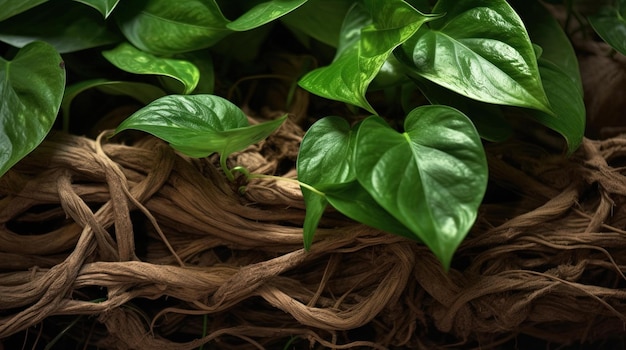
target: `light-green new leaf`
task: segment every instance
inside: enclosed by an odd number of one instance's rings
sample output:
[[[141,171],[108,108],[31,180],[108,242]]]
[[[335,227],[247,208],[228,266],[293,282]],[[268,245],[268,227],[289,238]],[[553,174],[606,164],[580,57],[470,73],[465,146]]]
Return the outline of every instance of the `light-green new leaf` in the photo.
[[[479,135],[470,120],[458,110],[445,106],[422,106],[411,111],[405,121],[405,133],[400,133],[388,126],[382,126],[381,117],[371,117],[363,121],[358,131],[354,163],[358,181],[380,205],[413,233],[415,237],[427,245],[439,259],[445,268],[449,268],[453,254],[475,221],[478,208],[486,190],[487,178],[487,162]]]
[[[107,60],[117,67],[125,71],[136,74],[144,74],[165,76],[176,80],[184,86],[178,93],[189,94],[195,89],[200,79],[200,71],[193,63],[184,60],[158,57],[140,50],[127,43],[123,43],[111,50],[101,52]]]
[[[374,109],[366,99],[365,94],[370,83],[377,74],[393,50],[414,34],[420,27],[424,23],[435,18],[421,13],[402,0],[391,0],[387,1],[366,1],[365,7],[358,4],[354,5],[346,16],[341,30],[340,39],[337,55],[331,65],[314,70],[301,79],[299,83],[301,87],[320,96],[356,105],[372,113],[376,113]]]
[[[293,11],[308,1],[306,0],[271,0],[258,4],[233,21],[227,24],[228,28],[235,31],[244,31],[256,28],[273,21]]]
[[[527,32],[520,18],[505,0],[440,0],[432,10],[437,13],[446,13],[443,17],[429,23],[429,27],[423,27],[415,36],[408,40],[396,54],[399,60],[405,63],[414,73],[460,94],[483,102],[531,108],[543,111],[549,114],[553,113],[541,82],[535,54]]]
[[[127,129],[133,129],[147,132],[168,142],[174,148],[191,157],[205,157],[213,153],[218,152],[222,158],[228,157],[231,153],[242,150],[250,145],[260,141],[268,136],[284,122],[286,116],[272,121],[250,126],[246,116],[238,107],[226,99],[213,95],[201,94],[203,95],[168,95],[157,100],[136,112],[119,125],[115,132],[116,134]]]
[[[4,174],[11,167],[40,144],[52,127],[60,107],[65,83],[65,72],[62,59],[56,50],[48,44],[41,42],[34,42],[26,46],[19,51],[12,61],[7,61],[0,57],[0,109],[0,175]]]
[[[179,0],[175,1],[167,0],[147,0],[145,1],[125,1],[120,3],[115,16],[123,33],[132,44],[144,51],[160,55],[168,55],[192,51],[212,46],[233,31],[225,27],[229,21],[225,18],[215,0]]]

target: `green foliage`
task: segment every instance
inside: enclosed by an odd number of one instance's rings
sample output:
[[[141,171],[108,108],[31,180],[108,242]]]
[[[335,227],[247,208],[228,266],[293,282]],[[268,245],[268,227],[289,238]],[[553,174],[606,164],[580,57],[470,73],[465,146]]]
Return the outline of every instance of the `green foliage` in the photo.
[[[473,224],[487,183],[487,167],[481,139],[496,143],[516,135],[507,113],[513,108],[519,114],[562,135],[570,154],[580,145],[585,127],[585,111],[576,56],[565,33],[539,2],[519,0],[299,0],[54,0],[0,1],[0,53],[0,92],[3,96],[0,165],[2,174],[40,143],[52,127],[60,107],[63,111],[63,127],[68,130],[70,107],[79,95],[93,88],[107,95],[129,97],[146,106],[120,124],[115,133],[130,129],[146,131],[169,142],[175,149],[192,157],[203,157],[218,152],[224,173],[231,181],[235,177],[226,164],[227,156],[265,138],[283,123],[286,117],[251,126],[242,110],[216,93],[227,89],[244,74],[266,74],[263,49],[303,51],[319,64],[301,73],[298,85],[312,93],[353,106],[352,111],[371,115],[355,125],[338,116],[320,118],[309,128],[303,140],[296,165],[307,210],[303,229],[305,249],[313,244],[315,231],[328,205],[358,222],[427,244],[447,269],[455,251]],[[589,18],[596,31],[619,52],[625,53],[625,0],[618,0]],[[62,59],[67,63],[71,84],[66,87]],[[284,40],[298,48],[280,48]],[[404,122],[402,132],[392,127]],[[421,106],[424,96],[431,104]]]
[[[60,107],[65,81],[65,72],[60,55],[50,45],[40,42],[29,44],[22,48],[12,60],[8,61],[0,57],[0,94],[1,98],[0,111],[0,175],[4,174],[11,167],[40,144],[51,129]]]

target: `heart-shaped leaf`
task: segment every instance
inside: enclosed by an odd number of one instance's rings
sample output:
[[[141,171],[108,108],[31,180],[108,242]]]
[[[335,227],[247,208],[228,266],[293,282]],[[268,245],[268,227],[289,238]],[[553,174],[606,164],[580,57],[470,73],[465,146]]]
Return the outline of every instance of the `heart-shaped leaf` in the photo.
[[[214,0],[147,0],[145,1],[126,1],[119,4],[116,13],[120,28],[128,40],[135,46],[144,51],[160,55],[166,55],[192,51],[212,46],[231,32],[226,26],[229,21],[224,17]]]
[[[376,113],[365,97],[368,86],[377,74],[392,51],[415,33],[423,23],[434,18],[421,13],[402,0],[391,0],[387,1],[366,1],[367,8],[356,4],[348,13],[341,30],[341,37],[336,57],[331,65],[314,70],[301,79],[299,83],[303,88],[313,93],[327,98],[349,103],[363,108],[372,113]]]
[[[238,18],[227,25],[228,28],[235,31],[244,31],[256,28],[273,21],[293,11],[308,1],[306,0],[271,0],[257,4]]]
[[[615,6],[602,8],[598,13],[588,18],[590,24],[599,36],[614,49],[624,55],[626,55],[626,0],[617,0]]]
[[[354,0],[314,0],[305,3],[295,10],[281,17],[281,21],[295,33],[302,33],[319,41],[333,47],[338,47],[338,38],[337,34],[340,30],[346,14],[353,4]]]
[[[487,164],[480,138],[470,120],[459,111],[445,106],[421,106],[410,112],[405,121],[405,133],[400,133],[387,126],[382,126],[380,117],[371,117],[363,121],[358,131],[354,162],[358,181],[380,205],[411,231],[434,252],[445,268],[449,267],[454,252],[473,224],[487,184]]]
[[[4,21],[0,27],[0,40],[16,47],[22,47],[34,41],[43,41],[49,43],[60,53],[67,53],[101,46],[119,42],[122,38],[115,32],[108,28],[103,18],[95,11],[79,3],[66,1],[50,1]]]
[[[92,7],[97,10],[102,14],[105,19],[109,17],[109,16],[113,11],[119,2],[121,0],[73,0],[79,2]]]
[[[436,13],[446,13],[442,18],[429,23],[429,27],[424,27],[396,52],[398,59],[408,65],[414,73],[460,94],[483,102],[531,108],[536,109],[552,114],[548,100],[542,86],[534,51],[523,23],[516,13],[505,0],[439,0],[433,10]]]
[[[213,95],[168,95],[157,100],[136,112],[119,125],[115,133],[128,129],[145,131],[170,143],[172,147],[192,157],[204,157],[218,151],[222,157],[228,157],[231,153],[242,150],[266,137],[283,123],[287,116],[272,121],[250,126],[244,113],[235,105],[223,98]]]
[[[107,60],[117,67],[125,71],[136,74],[141,74],[158,75],[172,78],[180,82],[184,87],[178,93],[188,94],[192,92],[198,84],[200,77],[199,69],[192,63],[184,60],[158,57],[140,50],[127,43],[122,43],[112,50],[103,51],[102,54]]]
[[[0,175],[4,174],[11,167],[40,144],[53,125],[60,107],[65,83],[65,72],[62,59],[53,47],[43,42],[34,42],[21,49],[11,62],[0,57],[0,103],[0,167]]]
[[[2,10],[0,13],[0,21],[2,21],[32,8],[49,0],[22,0],[18,1],[12,0],[0,0],[0,7]]]

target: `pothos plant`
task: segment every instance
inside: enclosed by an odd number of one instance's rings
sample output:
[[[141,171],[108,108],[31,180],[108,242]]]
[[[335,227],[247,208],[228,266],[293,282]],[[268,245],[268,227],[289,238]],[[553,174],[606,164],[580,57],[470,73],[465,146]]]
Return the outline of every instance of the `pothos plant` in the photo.
[[[232,180],[236,177],[225,161],[229,155],[269,136],[287,117],[251,126],[242,110],[213,91],[218,70],[211,57],[245,60],[255,57],[273,26],[283,26],[307,48],[328,47],[334,51],[334,60],[308,72],[297,82],[300,87],[322,97],[351,105],[370,115],[353,125],[343,116],[323,116],[309,128],[301,144],[296,165],[306,207],[303,235],[305,248],[310,248],[318,224],[328,204],[352,219],[385,231],[424,242],[448,269],[453,255],[473,224],[487,185],[488,169],[482,142],[497,142],[509,138],[516,127],[504,111],[512,109],[562,135],[569,154],[580,145],[586,123],[576,56],[561,28],[538,1],[472,0],[331,0],[51,0],[0,0],[0,36],[4,58],[0,58],[0,126],[0,175],[35,148],[51,130],[60,109],[63,127],[67,130],[72,101],[85,90],[96,89],[104,93],[129,96],[146,105],[118,126],[115,133],[134,128],[153,134],[190,157],[204,157],[217,152],[226,177]],[[624,26],[624,0],[609,2],[591,23],[621,50],[617,34]],[[384,91],[390,102],[403,108],[403,128],[397,128],[374,108],[367,96],[374,90]],[[88,51],[100,53],[109,69],[118,70],[125,79],[109,79],[75,54]],[[415,94],[424,95],[431,104],[416,105]],[[66,69],[79,73],[67,84]]]

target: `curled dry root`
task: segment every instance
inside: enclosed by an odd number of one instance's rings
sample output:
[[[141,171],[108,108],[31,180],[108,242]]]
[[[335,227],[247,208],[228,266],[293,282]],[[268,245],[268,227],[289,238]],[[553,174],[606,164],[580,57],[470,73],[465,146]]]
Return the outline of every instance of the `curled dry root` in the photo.
[[[626,322],[626,233],[622,229],[626,223],[626,179],[621,165],[626,156],[626,138],[615,138],[600,142],[589,141],[570,159],[552,156],[528,145],[511,143],[488,148],[492,184],[476,225],[456,255],[451,271],[445,273],[430,252],[422,245],[359,225],[331,212],[324,218],[310,253],[302,250],[301,226],[305,211],[297,186],[289,182],[252,181],[245,195],[239,194],[237,185],[228,183],[210,159],[192,160],[176,155],[166,144],[148,138],[131,147],[65,135],[52,136],[0,180],[0,339],[38,327],[44,321],[59,315],[90,316],[82,327],[84,340],[102,348],[137,349],[192,349],[209,342],[220,348],[281,348],[294,340],[338,349],[360,346],[376,348],[401,347],[416,348],[460,344],[490,347],[521,333],[558,343],[603,339],[623,332]],[[254,172],[275,173],[293,162],[302,131],[291,125],[265,142],[231,158]]]

